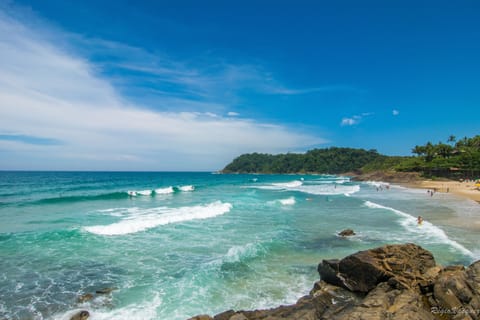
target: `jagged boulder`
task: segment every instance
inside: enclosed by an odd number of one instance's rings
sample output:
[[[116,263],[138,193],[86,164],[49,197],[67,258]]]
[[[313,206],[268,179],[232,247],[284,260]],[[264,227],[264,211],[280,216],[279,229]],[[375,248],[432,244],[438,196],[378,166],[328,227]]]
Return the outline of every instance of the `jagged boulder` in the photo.
[[[433,255],[428,251],[414,244],[406,244],[404,245],[389,245],[374,249],[358,252],[347,257],[341,260],[324,260],[318,265],[318,270],[322,279],[332,284],[341,286],[351,291],[366,293],[376,287],[379,283],[387,281],[391,278],[395,278],[397,284],[406,286],[415,285],[411,283],[424,278],[421,276],[430,268],[436,265]]]

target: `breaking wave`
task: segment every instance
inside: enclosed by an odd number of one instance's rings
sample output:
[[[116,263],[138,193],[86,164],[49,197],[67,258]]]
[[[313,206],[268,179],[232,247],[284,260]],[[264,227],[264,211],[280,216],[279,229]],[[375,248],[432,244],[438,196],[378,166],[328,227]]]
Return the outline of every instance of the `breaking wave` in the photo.
[[[223,203],[219,200],[210,204],[176,208],[160,207],[148,209],[133,208],[129,209],[129,214],[118,222],[108,225],[101,225],[84,227],[84,230],[99,235],[108,235],[106,236],[122,235],[144,231],[162,225],[200,219],[212,218],[221,215],[230,211],[233,206],[229,203]]]
[[[369,201],[365,201],[364,205],[370,208],[375,209],[382,209],[390,211],[403,218],[400,223],[404,228],[412,233],[420,236],[424,238],[433,242],[437,242],[443,243],[449,245],[454,248],[460,250],[462,253],[471,257],[474,257],[474,254],[469,250],[459,243],[449,238],[445,232],[445,231],[438,227],[427,221],[423,221],[423,222],[420,228],[417,222],[417,218],[405,212],[389,207],[385,206]]]
[[[257,186],[251,186],[252,188],[256,188],[270,190],[275,190],[296,191],[316,195],[342,195],[348,196],[359,191],[360,191],[360,185],[355,185],[335,184],[331,183],[326,185],[323,181],[315,182],[311,181],[307,182],[309,183],[296,180],[293,181],[284,183],[273,183],[269,185]]]

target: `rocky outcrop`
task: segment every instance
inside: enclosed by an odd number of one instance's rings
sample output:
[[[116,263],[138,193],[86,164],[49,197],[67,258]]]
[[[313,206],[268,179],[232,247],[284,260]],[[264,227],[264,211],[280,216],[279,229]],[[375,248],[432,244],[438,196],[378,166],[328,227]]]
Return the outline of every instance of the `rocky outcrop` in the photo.
[[[351,229],[346,229],[344,230],[340,231],[338,235],[342,237],[344,237],[356,235],[356,233]]]
[[[403,245],[391,245],[355,253],[340,260],[323,260],[318,267],[321,280],[315,283],[313,288],[309,294],[299,299],[296,304],[264,310],[244,311],[227,311],[214,316],[202,315],[190,319],[197,320],[276,320],[282,319],[301,320],[331,319],[336,320],[378,320],[391,319],[408,320],[412,319],[423,320],[445,319],[480,320],[480,260],[467,267],[461,266],[443,267],[436,265],[433,255],[428,251],[414,244]]]
[[[355,253],[341,260],[325,260],[317,267],[321,278],[330,283],[341,286],[353,292],[367,293],[374,288],[381,282],[385,282],[392,278],[392,283],[406,287],[411,286],[412,282],[421,277],[427,270],[435,265],[434,255],[420,247],[413,244],[407,244],[405,245],[392,245]]]

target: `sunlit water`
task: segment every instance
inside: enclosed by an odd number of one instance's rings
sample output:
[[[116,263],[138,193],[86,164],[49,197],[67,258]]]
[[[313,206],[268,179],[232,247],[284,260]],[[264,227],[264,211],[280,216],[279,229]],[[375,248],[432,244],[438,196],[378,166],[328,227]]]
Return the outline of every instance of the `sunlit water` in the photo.
[[[442,193],[430,198],[424,190],[414,190],[377,183],[355,183],[344,177],[309,175],[223,175],[208,173],[142,173],[0,172],[0,319],[68,319],[71,313],[80,309],[89,310],[92,319],[185,319],[197,314],[213,314],[229,309],[255,309],[295,302],[301,296],[307,294],[318,277],[316,266],[322,259],[343,257],[356,251],[392,243],[414,242],[433,252],[439,264],[469,264],[480,256],[476,231],[451,226],[448,222],[452,217],[479,217],[480,205]],[[346,228],[353,228],[358,235],[347,239],[339,238],[336,233]],[[80,303],[79,296],[92,292],[94,299]],[[101,288],[116,288],[111,294],[94,294]],[[416,215],[424,215],[425,221],[420,228],[416,222]]]

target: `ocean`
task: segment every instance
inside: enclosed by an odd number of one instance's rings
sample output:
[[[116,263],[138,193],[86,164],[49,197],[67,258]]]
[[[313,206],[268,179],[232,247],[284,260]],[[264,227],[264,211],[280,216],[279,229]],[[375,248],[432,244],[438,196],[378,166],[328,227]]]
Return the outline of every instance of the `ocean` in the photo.
[[[0,319],[68,319],[76,310],[89,310],[92,319],[185,319],[198,314],[214,314],[230,309],[267,308],[295,302],[301,296],[307,294],[319,277],[316,268],[321,259],[340,258],[357,251],[387,244],[413,242],[431,251],[439,264],[468,264],[480,258],[478,246],[478,231],[450,223],[456,219],[477,219],[480,213],[479,203],[438,192],[431,198],[425,190],[404,188],[379,182],[353,182],[347,177],[328,175],[229,175],[199,172],[0,172]],[[337,233],[347,228],[353,229],[357,235],[347,238],[338,237]],[[418,214],[426,219],[420,228],[415,221]],[[104,294],[95,292],[104,289],[111,292]]]

